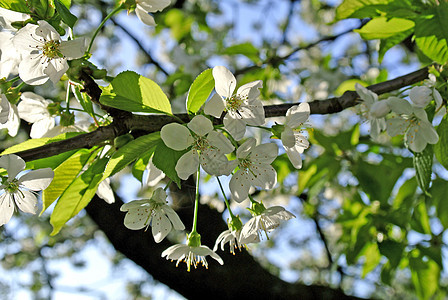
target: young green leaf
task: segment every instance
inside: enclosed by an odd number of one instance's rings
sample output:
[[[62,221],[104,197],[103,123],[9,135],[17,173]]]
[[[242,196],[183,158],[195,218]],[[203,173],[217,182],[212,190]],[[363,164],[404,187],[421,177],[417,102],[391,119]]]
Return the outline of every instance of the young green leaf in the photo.
[[[160,132],[155,132],[148,135],[142,136],[136,139],[129,142],[115,152],[110,159],[104,171],[101,181],[108,177],[113,175],[121,170],[129,164],[141,156],[147,153],[152,153],[157,145],[160,141]]]
[[[91,166],[74,180],[67,188],[60,197],[55,206],[50,218],[50,222],[53,227],[52,236],[59,232],[66,222],[75,216],[90,202],[96,191],[101,180],[103,171],[109,159],[107,158],[102,158],[93,162]]]
[[[175,169],[176,164],[179,159],[187,150],[181,151],[176,151],[168,147],[164,143],[160,138],[156,147],[153,158],[153,162],[155,166],[166,174],[171,180],[177,184],[180,189],[180,180]]]
[[[222,51],[222,54],[229,55],[233,55],[240,54],[245,56],[253,61],[253,62],[258,63],[260,60],[259,54],[259,50],[251,43],[249,42],[245,42],[247,43],[243,43],[227,47]]]
[[[42,196],[43,206],[41,214],[62,194],[78,175],[81,171],[84,166],[92,155],[92,151],[85,149],[80,149],[74,154],[60,165],[54,169],[54,178],[49,186],[43,191]]]
[[[445,116],[440,123],[437,128],[437,132],[439,136],[439,140],[438,143],[433,146],[434,148],[434,152],[437,159],[442,165],[444,168],[448,170],[448,118]]]
[[[432,169],[434,152],[433,151],[432,145],[428,144],[425,149],[421,152],[414,152],[413,163],[414,163],[414,167],[416,171],[416,178],[419,186],[425,194],[429,196],[428,190],[431,180]]]
[[[69,9],[59,0],[55,0],[54,3],[57,11],[61,17],[64,23],[68,25],[72,29],[77,21],[77,17],[71,13]]]
[[[30,11],[25,0],[0,0],[0,7],[10,10],[23,13],[30,14]]]
[[[214,79],[212,73],[212,69],[207,69],[197,76],[190,88],[187,97],[187,111],[193,114],[197,112],[206,101],[213,89],[215,84]]]
[[[410,30],[414,27],[414,22],[410,20],[399,18],[393,18],[379,17],[373,19],[370,21],[360,29],[354,30],[355,32],[359,33],[362,38],[367,40],[376,39],[382,39],[389,38],[398,34],[402,32]]]
[[[172,114],[170,102],[160,87],[153,81],[132,71],[126,71],[119,74],[114,78],[109,86],[101,88],[103,91],[100,98],[100,102],[105,105],[127,111],[134,112],[157,113]]]

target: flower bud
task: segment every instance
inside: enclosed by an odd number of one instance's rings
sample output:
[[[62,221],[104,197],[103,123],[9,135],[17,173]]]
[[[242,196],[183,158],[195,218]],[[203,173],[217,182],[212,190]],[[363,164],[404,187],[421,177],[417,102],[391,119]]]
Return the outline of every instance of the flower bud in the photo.
[[[381,118],[387,115],[390,111],[391,110],[389,106],[387,101],[378,101],[373,104],[370,110],[370,115],[375,118]]]
[[[409,96],[412,102],[414,107],[424,108],[433,98],[431,89],[425,86],[416,86],[418,87],[413,87],[410,92]]]

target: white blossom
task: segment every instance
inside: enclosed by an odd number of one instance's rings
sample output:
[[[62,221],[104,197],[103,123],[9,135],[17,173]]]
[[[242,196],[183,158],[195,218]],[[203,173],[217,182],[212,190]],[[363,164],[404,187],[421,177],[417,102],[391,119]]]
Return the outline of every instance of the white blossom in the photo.
[[[11,75],[18,74],[18,66],[21,60],[21,57],[14,47],[12,42],[13,34],[9,32],[0,32],[0,78],[7,78]]]
[[[135,11],[138,18],[145,24],[151,26],[156,26],[155,20],[154,19],[150,13],[161,11],[169,5],[170,5],[170,0],[136,0],[136,6]]]
[[[165,179],[165,173],[156,167],[152,161],[152,158],[151,158],[148,163],[146,167],[147,172],[146,185],[151,187],[157,185],[164,177]]]
[[[427,144],[436,144],[439,139],[437,132],[429,121],[425,110],[422,108],[411,106],[407,100],[395,97],[393,98],[389,98],[389,104],[396,115],[387,120],[387,132],[391,137],[400,134],[404,134],[406,144],[413,152],[420,152],[424,150]]]
[[[30,18],[30,16],[26,14],[10,10],[0,7],[0,29],[12,31],[17,31],[17,29],[13,27],[11,23],[16,22],[22,22]]]
[[[245,244],[250,243],[254,240],[252,235],[256,234],[260,238],[263,231],[264,231],[267,238],[267,233],[274,230],[276,228],[283,222],[293,218],[295,218],[295,216],[284,208],[280,206],[275,206],[268,208],[259,214],[254,216],[245,224],[241,230],[241,237],[240,241]]]
[[[12,216],[15,209],[17,208],[26,213],[36,214],[37,209],[37,200],[35,192],[46,189],[49,185],[54,177],[54,171],[50,168],[45,168],[31,171],[17,178],[17,175],[25,169],[25,161],[18,156],[13,154],[0,156],[0,167],[6,169],[8,177],[3,177],[0,188],[3,192],[0,196],[0,226],[7,223]]]
[[[30,23],[18,31],[16,35],[13,39],[14,48],[22,54],[22,60],[19,65],[19,77],[26,83],[32,85],[39,85],[44,83],[49,79],[54,83],[58,82],[62,76],[69,68],[67,60],[79,58],[83,56],[86,48],[85,39],[81,38],[67,41],[62,41],[60,36],[54,28],[44,20],[39,20],[37,25]]]
[[[53,101],[45,99],[39,95],[31,92],[24,92],[21,96],[21,102],[17,105],[19,117],[30,123],[33,123],[30,134],[30,138],[40,138],[46,134],[50,130],[55,126],[55,120],[53,116],[49,113],[48,107]]]
[[[196,269],[198,263],[202,263],[202,265],[208,268],[208,264],[205,256],[209,256],[218,261],[222,266],[224,262],[221,257],[213,251],[208,247],[204,245],[195,246],[191,246],[182,244],[175,244],[162,252],[162,257],[166,257],[167,260],[177,261],[176,266],[182,261],[186,263],[187,267],[187,271],[189,271],[192,264]]]
[[[355,87],[356,91],[363,102],[362,103],[366,109],[366,117],[369,121],[370,125],[370,134],[372,139],[376,139],[382,131],[386,130],[386,122],[384,116],[384,109],[387,109],[387,105],[383,104],[379,104],[381,106],[378,106],[378,96],[377,94],[360,85],[361,84],[356,84]],[[379,114],[380,110],[382,112]]]
[[[115,197],[112,189],[110,185],[110,180],[111,179],[107,178],[100,182],[100,183],[96,192],[97,196],[104,200],[106,203],[111,204],[115,202]]]
[[[260,80],[245,84],[239,88],[235,95],[234,92],[236,85],[236,78],[228,69],[223,66],[218,66],[213,68],[213,76],[215,80],[215,86],[216,94],[204,105],[204,112],[209,115],[219,118],[224,110],[226,112],[223,121],[225,127],[235,140],[241,140],[245,134],[246,128],[246,124],[255,126],[259,126],[265,124],[265,115],[263,106],[260,100],[257,99],[260,94],[259,88],[262,88],[262,81]]]
[[[263,189],[272,189],[275,185],[277,181],[277,174],[274,168],[270,165],[278,155],[278,148],[276,144],[270,143],[256,146],[256,142],[254,138],[249,138],[236,150],[237,162],[239,169],[232,177],[229,183],[229,187],[231,192],[232,198],[239,203],[246,199],[250,188],[257,186]]]
[[[229,166],[227,157],[224,155],[233,151],[234,147],[226,137],[221,133],[213,130],[212,122],[207,118],[201,115],[197,115],[188,123],[187,127],[181,125],[177,123],[171,123],[164,126],[161,130],[161,137],[167,147],[171,148],[178,151],[190,148],[189,151],[182,155],[176,164],[175,168],[177,173],[180,178],[186,180],[192,174],[196,172],[200,164],[207,173],[213,175],[229,175],[232,170]]]
[[[150,225],[152,228],[152,232],[155,242],[160,243],[174,227],[175,230],[184,230],[185,228],[177,213],[168,205],[166,200],[167,196],[163,188],[157,188],[150,199],[136,200],[132,201],[121,206],[120,210],[127,212],[124,221],[124,225],[128,228],[134,230],[138,230],[146,227],[146,230]]]
[[[0,129],[7,129],[9,135],[13,137],[17,135],[20,125],[20,121],[16,105],[10,103],[5,95],[1,94],[0,111]]]
[[[310,108],[308,103],[301,103],[298,105],[296,105],[289,108],[286,114],[286,121],[283,130],[281,134],[281,140],[284,148],[288,157],[295,168],[300,169],[302,166],[302,160],[300,155],[303,151],[309,147],[309,143],[307,139],[301,132],[296,129],[304,124],[308,120],[310,113]]]

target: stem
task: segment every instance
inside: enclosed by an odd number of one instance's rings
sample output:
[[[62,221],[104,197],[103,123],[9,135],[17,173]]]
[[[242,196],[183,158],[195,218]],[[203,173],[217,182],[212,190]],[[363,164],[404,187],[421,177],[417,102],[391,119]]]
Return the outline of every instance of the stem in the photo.
[[[225,203],[231,217],[232,218],[234,218],[235,217],[231,210],[229,202],[226,196],[220,180],[218,176],[216,176],[216,178],[220,187]]]
[[[172,182],[172,180],[170,180],[164,188],[164,191],[166,191]]]
[[[200,172],[200,164],[198,167],[196,179],[196,188],[195,203],[194,212],[193,225],[192,232],[198,232],[196,231],[197,225],[197,219],[199,203],[199,190]]]
[[[106,21],[110,19],[110,18],[121,10],[123,9],[123,4],[122,4],[117,7],[105,17],[96,30],[90,42],[88,49],[87,48],[87,53],[91,54],[90,53],[93,43],[101,28],[102,28]]]
[[[70,84],[71,83],[67,82],[66,98],[65,100],[66,102],[66,109],[68,113],[70,110],[69,98],[70,90]]]

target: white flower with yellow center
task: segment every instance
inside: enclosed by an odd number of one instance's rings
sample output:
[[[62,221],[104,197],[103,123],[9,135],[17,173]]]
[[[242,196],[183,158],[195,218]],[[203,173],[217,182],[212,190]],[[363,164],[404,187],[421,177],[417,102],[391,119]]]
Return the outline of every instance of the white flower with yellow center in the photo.
[[[0,226],[7,223],[12,216],[15,209],[17,208],[26,213],[36,214],[37,210],[37,200],[35,192],[46,189],[49,185],[54,177],[54,171],[50,168],[45,168],[31,171],[23,175],[19,178],[16,178],[19,173],[25,169],[25,161],[18,156],[13,154],[0,156],[0,168],[5,168],[9,177],[3,177],[0,188],[3,192],[0,196]]]
[[[177,173],[180,178],[186,180],[192,174],[196,172],[200,164],[208,174],[217,176],[224,175],[229,175],[232,169],[225,154],[231,153],[234,149],[233,145],[230,142],[222,133],[213,130],[212,122],[207,118],[201,115],[197,115],[188,123],[186,127],[177,123],[171,123],[164,126],[161,130],[161,137],[167,147],[179,151],[190,148],[178,161],[175,167]]]
[[[300,169],[302,166],[302,160],[300,155],[303,151],[309,147],[309,143],[306,137],[297,129],[305,123],[308,119],[310,115],[310,108],[308,103],[301,103],[298,105],[296,105],[289,108],[286,114],[286,121],[281,134],[281,140],[286,153],[289,159],[293,165],[296,169]]]
[[[150,199],[136,200],[132,201],[121,206],[120,210],[128,212],[127,213],[124,220],[124,225],[128,228],[134,230],[138,230],[146,227],[146,230],[150,225],[152,228],[152,232],[155,242],[158,243],[164,239],[173,228],[176,230],[183,230],[185,229],[184,225],[175,211],[167,204],[166,200],[167,196],[163,188],[157,188]]]
[[[362,103],[366,110],[365,112],[365,116],[370,123],[370,134],[373,139],[377,139],[382,130],[383,131],[386,130],[386,122],[384,116],[391,111],[388,106],[388,102],[382,101],[378,101],[378,95],[357,83],[355,86],[357,93],[363,102]]]
[[[155,20],[154,19],[150,13],[161,11],[169,5],[170,5],[170,0],[136,0],[136,6],[135,11],[137,15],[138,18],[145,24],[151,26],[156,26]]]
[[[267,233],[277,228],[282,222],[295,218],[295,216],[284,208],[280,206],[274,206],[263,210],[264,207],[263,204],[258,204],[258,209],[251,210],[252,214],[254,215],[243,227],[241,231],[241,242],[247,244],[252,242],[254,234],[258,235],[259,240],[261,238],[262,232],[265,232],[267,238],[268,238]]]
[[[387,132],[391,137],[400,134],[404,134],[406,144],[413,152],[422,152],[428,144],[436,144],[439,139],[437,132],[429,121],[425,110],[422,108],[412,106],[409,102],[404,99],[395,97],[390,97],[388,100],[389,105],[394,113],[398,115],[392,117],[387,120]]]
[[[256,145],[256,141],[254,138],[250,138],[236,150],[237,162],[239,169],[232,177],[229,183],[229,187],[231,192],[232,197],[236,202],[241,202],[247,198],[250,187],[260,186],[263,189],[272,189],[275,185],[277,181],[277,174],[274,168],[270,165],[275,159],[278,153],[278,149],[277,145],[272,143]]]
[[[62,76],[69,68],[67,60],[79,58],[83,56],[86,49],[84,37],[67,41],[62,41],[60,36],[54,28],[44,20],[39,20],[38,25],[32,24],[28,24],[17,32],[13,40],[14,47],[22,54],[22,60],[19,65],[19,77],[26,83],[32,85],[39,85],[44,83],[49,79],[54,83],[58,82]]]
[[[5,95],[1,94],[0,107],[0,129],[7,129],[10,136],[16,136],[18,132],[20,125],[20,119],[18,113],[17,107],[9,102]]]
[[[257,99],[260,94],[259,88],[262,88],[262,81],[260,80],[248,83],[238,88],[236,95],[234,92],[236,85],[236,78],[228,69],[223,66],[218,66],[213,68],[213,76],[215,80],[215,86],[216,94],[204,105],[204,112],[209,115],[219,118],[224,110],[226,113],[223,120],[224,126],[235,140],[241,140],[245,134],[246,128],[246,124],[255,126],[259,126],[265,124],[265,113],[261,101]]]
[[[21,96],[21,102],[17,105],[19,117],[30,123],[33,123],[30,134],[30,138],[40,138],[46,134],[50,130],[55,127],[55,121],[54,116],[52,116],[48,109],[49,105],[53,103],[51,100],[47,100],[42,97],[41,96],[31,92],[24,92]]]

